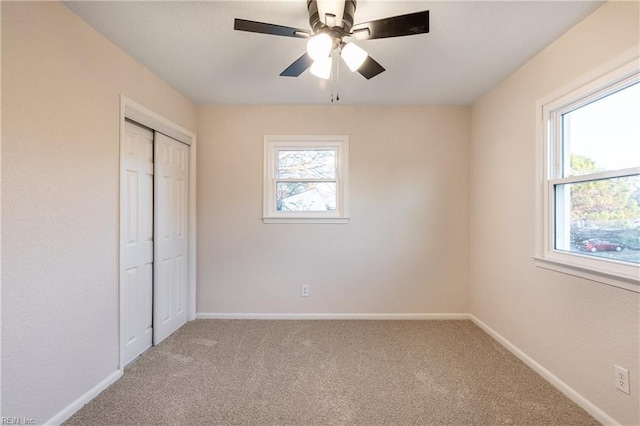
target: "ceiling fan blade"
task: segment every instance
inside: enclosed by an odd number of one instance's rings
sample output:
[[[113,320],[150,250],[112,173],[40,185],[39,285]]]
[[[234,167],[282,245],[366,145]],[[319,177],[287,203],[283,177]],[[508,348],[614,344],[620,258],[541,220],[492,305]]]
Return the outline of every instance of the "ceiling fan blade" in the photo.
[[[273,24],[259,22],[240,19],[236,18],[234,22],[234,30],[244,31],[258,33],[281,36],[301,38],[309,38],[312,34],[310,31],[306,30],[289,27]]]
[[[385,71],[385,68],[383,67],[376,61],[369,56],[368,56],[363,64],[358,68],[358,72],[368,80]]]
[[[354,37],[360,40],[375,39],[404,36],[426,33],[429,33],[429,11],[424,11],[392,17],[361,23],[353,26],[351,31]]]
[[[292,77],[297,77],[300,75],[310,67],[312,66],[313,60],[306,52],[279,75],[281,76]]]

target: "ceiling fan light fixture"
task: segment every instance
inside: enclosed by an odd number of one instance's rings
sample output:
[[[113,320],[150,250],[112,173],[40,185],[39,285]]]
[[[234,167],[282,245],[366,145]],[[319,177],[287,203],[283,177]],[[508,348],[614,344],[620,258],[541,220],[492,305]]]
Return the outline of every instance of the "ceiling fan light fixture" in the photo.
[[[311,74],[322,79],[329,79],[331,74],[332,66],[332,58],[328,56],[326,57],[315,60],[310,69]]]
[[[310,57],[315,61],[325,58],[329,56],[333,47],[333,41],[331,37],[326,33],[320,33],[310,38],[307,44],[307,51]]]
[[[353,72],[357,71],[364,62],[368,56],[367,52],[355,44],[353,43],[348,43],[343,46],[341,52],[341,56],[351,71]]]

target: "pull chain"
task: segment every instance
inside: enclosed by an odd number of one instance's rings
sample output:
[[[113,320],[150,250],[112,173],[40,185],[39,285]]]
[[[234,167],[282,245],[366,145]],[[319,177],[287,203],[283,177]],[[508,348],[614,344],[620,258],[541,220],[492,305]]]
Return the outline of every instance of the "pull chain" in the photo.
[[[335,51],[332,51],[331,54],[332,59],[331,80],[331,103],[334,103],[335,81],[335,69],[336,65],[335,56]]]
[[[334,92],[335,94],[335,100],[337,103],[340,99],[339,94],[339,80],[340,74],[339,69],[340,69],[338,61],[338,55],[335,49],[332,53],[332,59],[331,82],[331,102],[334,103]]]
[[[331,76],[331,103],[335,102],[334,101],[334,84],[333,71],[332,69]]]
[[[340,69],[339,63],[337,59],[338,59],[337,57],[335,61],[336,71],[336,101],[338,101],[340,100],[339,93],[340,73],[339,69]]]

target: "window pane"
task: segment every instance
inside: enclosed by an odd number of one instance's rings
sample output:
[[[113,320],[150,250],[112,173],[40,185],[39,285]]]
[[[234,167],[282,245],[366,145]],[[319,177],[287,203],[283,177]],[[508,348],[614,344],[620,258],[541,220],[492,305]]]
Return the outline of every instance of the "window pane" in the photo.
[[[332,179],[336,178],[336,152],[333,148],[326,150],[282,150],[278,151],[278,178],[305,179]]]
[[[640,166],[640,97],[640,84],[637,83],[626,88],[563,115],[562,119],[564,151],[565,155],[565,161],[563,177],[574,176],[603,171],[615,170]]]
[[[626,177],[598,180],[590,182],[556,185],[556,216],[555,245],[556,249],[575,252],[629,262],[640,263],[640,175]]]
[[[337,182],[278,182],[276,186],[277,198],[277,210],[280,211],[335,211],[337,202]]]

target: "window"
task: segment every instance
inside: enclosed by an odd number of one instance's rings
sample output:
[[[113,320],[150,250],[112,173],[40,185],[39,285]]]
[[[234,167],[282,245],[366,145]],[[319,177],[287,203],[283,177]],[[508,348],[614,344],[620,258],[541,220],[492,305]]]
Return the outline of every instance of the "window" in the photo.
[[[562,271],[640,292],[640,164],[640,77],[636,60],[584,86],[542,104],[542,119],[543,171],[542,175],[543,233],[536,257],[547,264],[553,263]]]
[[[264,136],[264,179],[263,222],[271,223],[346,223],[348,219],[347,197],[348,179],[348,136]]]

